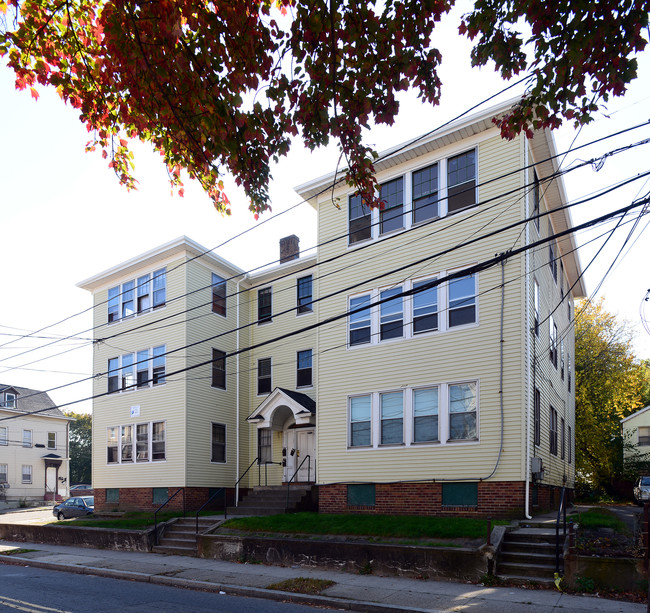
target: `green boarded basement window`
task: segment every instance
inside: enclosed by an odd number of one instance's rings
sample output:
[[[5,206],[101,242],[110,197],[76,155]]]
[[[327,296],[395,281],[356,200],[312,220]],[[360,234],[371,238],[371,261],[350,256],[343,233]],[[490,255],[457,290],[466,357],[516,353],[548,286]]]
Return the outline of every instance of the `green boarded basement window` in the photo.
[[[348,506],[375,506],[375,484],[352,484],[347,486],[347,502]]]
[[[442,506],[477,506],[478,498],[478,483],[443,483],[442,488]]]
[[[168,488],[152,488],[153,500],[153,504],[161,504],[167,501],[168,497]]]
[[[119,488],[108,488],[105,490],[106,498],[106,502],[109,503],[115,503],[119,502]]]

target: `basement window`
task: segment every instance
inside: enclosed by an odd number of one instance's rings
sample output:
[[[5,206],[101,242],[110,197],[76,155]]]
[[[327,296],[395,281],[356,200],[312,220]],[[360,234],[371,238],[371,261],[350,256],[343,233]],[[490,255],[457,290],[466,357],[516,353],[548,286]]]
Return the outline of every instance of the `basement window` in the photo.
[[[442,506],[461,506],[466,507],[470,506],[474,507],[478,507],[478,483],[443,483],[442,488]]]
[[[354,506],[370,506],[374,507],[376,503],[376,488],[375,484],[352,484],[347,486],[347,505],[351,507]]]

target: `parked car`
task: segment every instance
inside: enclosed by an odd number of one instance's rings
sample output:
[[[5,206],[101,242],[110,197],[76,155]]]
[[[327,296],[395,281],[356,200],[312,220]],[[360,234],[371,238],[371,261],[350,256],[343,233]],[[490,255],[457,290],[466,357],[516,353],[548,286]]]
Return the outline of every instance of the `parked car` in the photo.
[[[94,496],[83,496],[81,497],[72,497],[67,499],[63,502],[53,507],[53,515],[59,520],[89,515],[94,512]]]
[[[76,484],[70,487],[70,493],[73,494],[79,494],[83,491],[92,491],[92,485],[88,484]]]
[[[650,476],[640,476],[633,490],[633,494],[636,504],[642,505],[646,502],[650,501]]]

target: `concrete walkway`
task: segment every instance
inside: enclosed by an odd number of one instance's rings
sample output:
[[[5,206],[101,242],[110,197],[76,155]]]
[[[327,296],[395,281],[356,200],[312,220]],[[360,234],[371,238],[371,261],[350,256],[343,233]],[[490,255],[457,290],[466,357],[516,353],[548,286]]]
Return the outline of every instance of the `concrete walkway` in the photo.
[[[540,590],[504,587],[488,587],[472,584],[363,575],[299,567],[288,568],[255,564],[242,564],[180,556],[94,549],[44,544],[34,544],[0,541],[0,564],[27,565],[75,573],[89,574],[194,589],[222,592],[229,594],[295,602],[371,613],[471,611],[475,613],[546,613],[558,610],[575,612],[640,613],[646,611],[646,606],[590,596],[567,595],[554,590]],[[335,584],[318,596],[306,596],[266,589],[271,584],[297,577],[307,577],[332,580]],[[24,549],[35,550],[21,553],[9,552]],[[3,573],[0,565],[0,582]]]

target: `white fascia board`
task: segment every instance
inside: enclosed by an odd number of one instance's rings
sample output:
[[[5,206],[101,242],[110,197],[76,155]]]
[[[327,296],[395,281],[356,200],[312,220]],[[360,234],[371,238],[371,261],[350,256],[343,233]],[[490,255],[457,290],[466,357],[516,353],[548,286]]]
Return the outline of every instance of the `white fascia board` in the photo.
[[[205,259],[215,266],[227,272],[233,276],[237,275],[244,276],[246,272],[186,236],[182,236],[110,268],[100,273],[78,283],[76,286],[92,292],[105,285],[110,281],[123,278],[133,271],[147,267],[154,268],[164,260],[186,253],[194,257]]]

